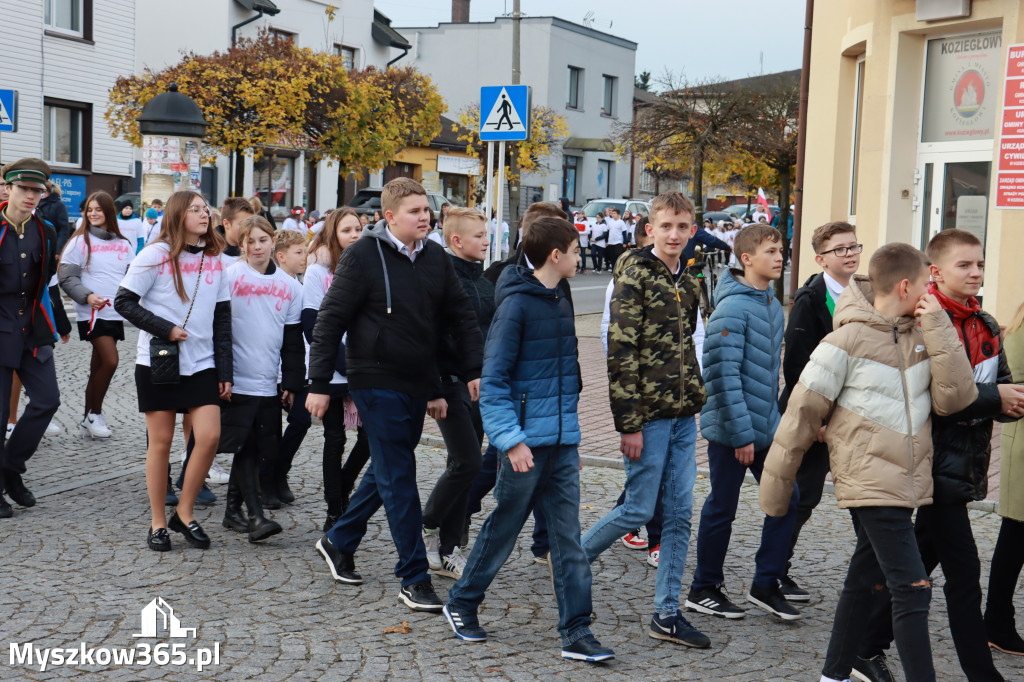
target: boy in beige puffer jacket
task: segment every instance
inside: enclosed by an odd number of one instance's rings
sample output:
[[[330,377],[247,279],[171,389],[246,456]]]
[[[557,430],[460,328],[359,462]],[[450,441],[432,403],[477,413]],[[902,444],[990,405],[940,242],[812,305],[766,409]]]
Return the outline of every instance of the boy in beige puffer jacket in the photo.
[[[814,442],[820,425],[828,419],[826,434],[838,506],[852,509],[860,524],[858,539],[837,609],[821,681],[847,680],[868,618],[871,600],[864,598],[885,583],[891,592],[896,643],[908,682],[935,679],[927,627],[931,585],[916,543],[912,519],[913,509],[932,502],[932,473],[931,412],[946,416],[971,404],[978,395],[969,363],[953,326],[933,295],[925,293],[929,277],[926,255],[907,244],[889,244],[876,251],[869,264],[869,278],[857,277],[839,299],[834,320],[835,328],[814,351],[793,392],[766,461],[760,489],[760,504],[769,516],[786,513],[796,471],[807,448]]]

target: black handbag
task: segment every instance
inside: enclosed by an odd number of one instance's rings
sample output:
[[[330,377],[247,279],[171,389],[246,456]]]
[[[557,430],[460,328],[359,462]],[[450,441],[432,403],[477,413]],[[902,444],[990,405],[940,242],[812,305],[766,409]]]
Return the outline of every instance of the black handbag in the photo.
[[[150,379],[153,384],[161,385],[176,384],[180,383],[179,347],[179,342],[156,337],[152,337],[150,343]],[[200,265],[195,288],[187,315],[181,327],[184,331],[192,311],[202,277],[205,255],[205,251],[201,257]]]

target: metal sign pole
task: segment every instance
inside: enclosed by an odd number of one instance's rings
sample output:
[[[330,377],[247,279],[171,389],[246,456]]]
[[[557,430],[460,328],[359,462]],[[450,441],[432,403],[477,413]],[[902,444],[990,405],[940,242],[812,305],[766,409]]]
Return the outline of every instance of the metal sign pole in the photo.
[[[493,205],[492,201],[493,181],[493,177],[492,172],[494,160],[494,142],[487,142],[486,186],[484,204],[484,211],[486,223],[489,227],[491,218],[491,212]],[[483,266],[487,269],[492,261],[492,248],[488,248],[487,257]],[[493,246],[493,240],[491,246]]]
[[[505,141],[500,141],[499,145],[497,175],[496,202],[496,217],[495,260],[500,260],[501,252],[501,240],[503,236],[502,222],[503,216],[503,200],[505,176],[505,149],[506,145]]]

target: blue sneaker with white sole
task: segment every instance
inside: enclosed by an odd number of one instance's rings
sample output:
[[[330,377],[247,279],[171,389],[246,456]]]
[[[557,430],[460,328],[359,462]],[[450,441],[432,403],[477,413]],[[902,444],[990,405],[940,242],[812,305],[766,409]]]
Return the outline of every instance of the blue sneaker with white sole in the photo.
[[[480,626],[477,617],[475,613],[458,612],[450,609],[447,603],[443,608],[442,613],[458,638],[465,641],[472,642],[481,642],[486,641],[487,637],[486,631]]]
[[[601,645],[592,634],[588,634],[578,640],[567,646],[563,646],[561,653],[562,657],[566,659],[586,661],[587,662],[600,662],[614,659],[615,655],[614,651]]]

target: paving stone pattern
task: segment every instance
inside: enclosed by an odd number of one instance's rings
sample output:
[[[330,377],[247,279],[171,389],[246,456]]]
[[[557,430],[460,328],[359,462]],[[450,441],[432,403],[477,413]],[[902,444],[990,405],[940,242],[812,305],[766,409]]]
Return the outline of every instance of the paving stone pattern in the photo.
[[[655,570],[645,563],[646,553],[615,544],[594,565],[595,634],[618,653],[616,661],[598,666],[564,661],[558,656],[557,613],[546,566],[535,564],[529,551],[529,526],[488,594],[479,616],[492,637],[483,644],[456,641],[441,616],[415,613],[399,603],[393,569],[396,557],[384,514],[374,516],[356,560],[366,584],[356,587],[334,584],[314,546],[324,514],[320,469],[321,430],[314,426],[297,458],[291,481],[298,498],[294,505],[270,514],[284,526],[284,533],[257,547],[220,526],[223,501],[196,513],[214,540],[209,551],[190,549],[172,532],[173,552],[151,553],[144,543],[149,521],[144,478],[144,423],[137,411],[132,370],[135,333],[131,331],[104,411],[114,435],[108,442],[82,439],[74,429],[44,442],[25,479],[40,499],[37,506],[0,521],[0,542],[5,568],[0,579],[0,641],[44,647],[131,647],[142,643],[185,642],[187,651],[220,644],[220,662],[200,673],[188,666],[58,666],[46,670],[11,664],[9,651],[0,651],[0,678],[36,680],[82,676],[94,679],[240,679],[537,680],[818,680],[838,593],[853,544],[849,516],[827,495],[805,531],[795,559],[794,576],[814,594],[802,621],[787,625],[752,609],[744,620],[728,622],[692,613],[691,621],[712,637],[712,649],[701,652],[650,639],[645,632],[652,608]],[[727,591],[740,602],[751,577],[760,528],[755,486],[744,486],[726,567]],[[77,421],[88,364],[88,345],[76,340],[58,348],[57,359],[64,401],[58,416],[66,427]],[[621,469],[587,465],[582,472],[581,520],[587,529],[612,505],[624,482]],[[156,597],[165,598],[185,628],[197,627],[196,637],[176,640],[133,638],[140,630],[140,610]],[[933,647],[940,680],[962,679],[946,623],[941,574],[937,576],[931,619]],[[420,490],[428,490],[444,466],[444,450],[425,444],[418,449]],[[993,514],[974,510],[972,518],[984,563],[990,556],[1000,520]],[[995,660],[1008,679],[1024,677],[1024,662],[999,654]],[[588,432],[583,454],[609,456],[610,445]],[[606,395],[595,380],[585,393],[585,411]],[[695,524],[709,485],[703,476],[696,484]],[[444,596],[452,581],[435,576],[437,591]],[[405,623],[409,633],[384,634],[383,629]],[[474,519],[473,538],[485,516]],[[693,552],[684,581],[692,577]],[[584,336],[584,348],[600,341]],[[602,373],[584,367],[592,379]],[[225,486],[213,486],[223,499]]]

